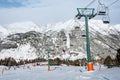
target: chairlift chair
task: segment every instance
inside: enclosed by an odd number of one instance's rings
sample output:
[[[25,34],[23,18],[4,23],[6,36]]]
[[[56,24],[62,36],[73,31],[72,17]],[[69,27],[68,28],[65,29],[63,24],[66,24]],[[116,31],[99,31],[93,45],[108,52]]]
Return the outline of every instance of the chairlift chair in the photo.
[[[75,30],[79,30],[81,28],[79,26],[75,26]]]
[[[99,4],[98,9],[98,15],[105,15],[106,13],[106,8],[104,4]]]
[[[81,33],[82,35],[82,37],[86,37],[86,33],[84,29]]]
[[[103,23],[108,24],[110,23],[110,19],[108,15],[105,15],[102,20],[103,20]]]
[[[107,20],[105,21],[103,21],[103,23],[108,24],[111,22]]]
[[[85,33],[84,35],[83,33],[82,37],[86,37]]]

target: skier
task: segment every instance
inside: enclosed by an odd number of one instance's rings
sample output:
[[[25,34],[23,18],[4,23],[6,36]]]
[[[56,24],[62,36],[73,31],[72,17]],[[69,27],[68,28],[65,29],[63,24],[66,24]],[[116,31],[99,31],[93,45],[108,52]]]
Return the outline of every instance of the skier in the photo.
[[[98,70],[101,71],[101,70],[102,58],[99,56],[98,55],[95,59],[96,61],[97,67],[98,65]]]

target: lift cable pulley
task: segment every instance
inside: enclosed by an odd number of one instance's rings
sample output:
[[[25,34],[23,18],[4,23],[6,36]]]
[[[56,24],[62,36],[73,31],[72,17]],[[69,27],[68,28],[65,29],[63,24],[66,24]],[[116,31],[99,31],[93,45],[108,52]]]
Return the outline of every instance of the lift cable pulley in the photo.
[[[86,10],[89,6],[93,4],[96,0],[92,0],[89,4],[85,6],[84,10],[81,11],[81,14],[87,13]],[[81,19],[82,16],[83,18],[83,15],[78,14],[75,16],[77,19]],[[98,14],[91,14],[93,15],[89,16],[89,20],[90,19],[96,16]]]

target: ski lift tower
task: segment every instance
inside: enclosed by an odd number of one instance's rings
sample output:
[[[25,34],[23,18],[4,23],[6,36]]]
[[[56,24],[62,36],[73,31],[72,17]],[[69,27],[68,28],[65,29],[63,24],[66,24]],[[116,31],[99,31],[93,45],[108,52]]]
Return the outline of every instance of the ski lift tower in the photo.
[[[47,54],[48,58],[48,72],[50,72],[51,71],[50,66],[50,52],[51,50],[50,45],[51,47],[50,42],[47,41],[47,38],[45,41],[45,45],[46,49],[45,50]],[[48,40],[50,37],[48,34],[47,36]]]
[[[88,61],[87,67],[88,71],[93,71],[94,70],[93,65],[93,63],[91,61],[91,56],[90,49],[89,36],[89,32],[88,21],[88,17],[90,19],[94,17],[95,16],[94,13],[94,8],[77,8],[78,14],[75,16],[79,19],[81,19],[81,17],[84,17],[85,19],[86,35],[86,45],[87,59],[87,63]]]
[[[48,48],[45,50],[47,51],[48,59],[48,72],[50,72],[51,71],[50,66],[50,57],[49,52],[50,54],[50,49]]]

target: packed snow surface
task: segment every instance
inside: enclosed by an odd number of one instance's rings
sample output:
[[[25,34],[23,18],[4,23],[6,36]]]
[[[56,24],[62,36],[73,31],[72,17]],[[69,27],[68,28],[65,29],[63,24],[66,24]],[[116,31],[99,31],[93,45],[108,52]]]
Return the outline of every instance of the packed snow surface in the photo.
[[[49,73],[47,70],[47,66],[32,66],[32,64],[30,64],[26,65],[23,69],[23,66],[21,66],[18,68],[14,70],[12,67],[10,70],[5,70],[3,74],[1,72],[0,75],[0,80],[120,80],[119,71],[120,73],[120,68],[116,67],[112,68],[107,68],[103,66],[102,67],[102,68],[99,72],[98,67],[98,66],[93,67],[96,69],[93,71],[89,71],[89,72],[84,68],[86,67],[76,66],[78,67],[72,66],[64,66],[66,65],[60,66],[53,66],[49,67],[51,68],[51,70]],[[1,66],[0,69],[2,72],[2,68],[5,66]],[[29,66],[29,68],[26,67]]]

